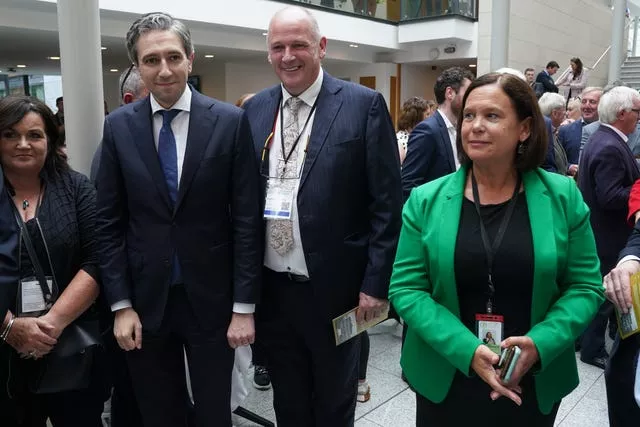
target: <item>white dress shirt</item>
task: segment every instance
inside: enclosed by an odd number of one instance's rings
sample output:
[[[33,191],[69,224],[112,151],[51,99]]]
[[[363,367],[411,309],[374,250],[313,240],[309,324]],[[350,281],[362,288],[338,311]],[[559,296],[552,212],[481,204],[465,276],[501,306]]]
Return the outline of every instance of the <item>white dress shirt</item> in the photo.
[[[601,126],[604,126],[609,128],[613,130],[618,135],[622,138],[625,143],[628,143],[628,136],[615,127],[609,124],[603,123],[601,123]]]
[[[274,271],[281,272],[287,272],[298,275],[309,276],[302,243],[299,223],[297,203],[297,192],[299,188],[300,178],[298,178],[295,187],[292,206],[291,219],[293,227],[293,248],[284,255],[280,255],[271,246],[269,233],[266,233],[264,266]],[[298,120],[299,130],[302,134],[296,147],[298,158],[297,156],[298,177],[300,177],[306,160],[305,153],[310,136],[315,116],[315,111],[309,116],[320,92],[323,80],[323,71],[321,68],[318,76],[310,87],[298,96],[303,102],[298,111]],[[273,139],[269,153],[269,176],[277,176],[278,159],[283,158],[280,127],[281,121],[277,116]],[[292,96],[282,85],[282,106]],[[284,115],[289,114],[288,109],[283,109]],[[302,129],[308,117],[310,117],[306,127]],[[285,116],[283,122],[287,121]]]
[[[187,85],[182,95],[174,105],[169,109],[178,109],[182,111],[174,117],[171,123],[171,128],[173,132],[176,144],[177,158],[178,187],[180,185],[182,170],[186,151],[190,116],[190,112],[192,93],[188,85]],[[159,140],[159,136],[163,123],[163,116],[157,112],[165,109],[156,100],[152,94],[150,94],[150,100],[153,117],[153,127],[154,143],[157,151]],[[233,311],[237,313],[253,313],[255,310],[255,304],[239,303],[234,303]],[[126,299],[112,304],[111,310],[116,311],[124,308],[133,307],[130,299]]]
[[[450,143],[452,148],[455,166],[457,171],[460,167],[460,162],[458,158],[457,147],[456,143],[457,135],[457,131],[456,127],[452,124],[445,114],[444,114],[439,110],[435,110],[440,114],[444,121],[449,135]]]

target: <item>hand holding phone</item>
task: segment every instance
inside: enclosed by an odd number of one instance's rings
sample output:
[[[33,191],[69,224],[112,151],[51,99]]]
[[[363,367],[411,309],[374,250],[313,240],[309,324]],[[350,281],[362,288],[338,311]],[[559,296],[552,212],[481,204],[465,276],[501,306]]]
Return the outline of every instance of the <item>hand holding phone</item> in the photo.
[[[516,365],[520,357],[521,353],[520,347],[516,346],[510,346],[502,350],[501,356],[498,365],[498,369],[500,369],[500,378],[503,383],[507,383],[510,381]]]

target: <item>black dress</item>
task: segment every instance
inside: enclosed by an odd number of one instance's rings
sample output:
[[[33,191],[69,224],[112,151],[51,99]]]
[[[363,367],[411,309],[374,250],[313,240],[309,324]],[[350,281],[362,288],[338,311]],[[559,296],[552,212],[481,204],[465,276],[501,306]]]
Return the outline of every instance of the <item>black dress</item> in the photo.
[[[541,427],[553,425],[559,402],[550,415],[540,414],[534,388],[532,373],[525,375],[520,384],[523,390],[521,407],[504,396],[493,402],[489,396],[491,388],[469,368],[472,374],[469,378],[457,370],[450,390],[444,401],[437,405],[422,396],[417,395],[417,427],[452,427],[472,425],[476,427],[526,426]],[[493,313],[504,316],[504,337],[525,335],[530,329],[534,265],[533,243],[526,198],[520,193],[502,242],[494,258],[493,275],[495,290]],[[481,236],[479,219],[473,202],[464,198],[455,251],[455,274],[462,321],[468,329],[476,333],[475,315],[485,313],[488,293],[487,278],[488,273],[486,255]],[[494,239],[507,208],[508,202],[495,205],[481,205],[481,212],[491,243]]]
[[[95,235],[95,189],[86,176],[73,171],[67,171],[53,179],[45,178],[40,206],[37,209],[37,217],[46,240],[60,295],[81,269],[98,281],[97,246]],[[104,368],[102,360],[94,359],[93,377],[89,389],[48,394],[35,395],[29,392],[26,384],[29,370],[34,368],[36,362],[29,359],[19,359],[14,349],[4,343],[0,357],[0,380],[2,384],[0,395],[0,427],[18,427],[44,426],[45,420],[50,418],[54,426],[78,426],[101,427],[101,416],[104,399],[103,377],[101,372]],[[25,223],[45,275],[53,275],[36,220],[31,219]],[[19,251],[21,277],[34,277],[35,272],[23,241]],[[81,314],[81,318],[97,318],[97,312],[92,308]],[[12,292],[15,303],[11,310],[16,313],[17,287]]]

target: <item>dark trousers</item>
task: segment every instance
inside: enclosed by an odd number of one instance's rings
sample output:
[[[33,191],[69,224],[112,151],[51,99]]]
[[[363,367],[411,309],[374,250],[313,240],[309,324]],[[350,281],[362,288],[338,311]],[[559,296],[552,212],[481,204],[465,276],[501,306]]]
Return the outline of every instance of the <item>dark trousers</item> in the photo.
[[[199,324],[190,306],[183,286],[179,285],[171,288],[163,321],[160,330],[154,333],[143,330],[142,349],[127,352],[127,359],[144,426],[149,427],[186,427],[189,409],[186,397],[186,375],[184,361],[184,350],[186,350],[195,407],[195,423],[196,427],[231,426],[230,391],[234,352],[229,346],[226,337],[228,321],[209,329],[203,329]],[[221,310],[217,306],[211,310]]]
[[[545,415],[540,412],[537,401],[532,377],[525,377],[520,384],[523,390],[522,397],[522,406],[518,407],[515,403],[504,397],[492,402],[489,396],[491,390],[489,386],[476,376],[468,378],[457,372],[451,388],[443,402],[436,404],[416,392],[416,427],[450,427],[457,426],[492,427],[505,427],[515,425],[519,427],[553,427],[560,402],[555,404],[550,414]]]
[[[267,360],[274,391],[274,405],[278,427],[340,427],[353,426],[354,422],[357,387],[357,371],[360,346],[359,336],[336,347],[331,322],[324,313],[318,313],[314,304],[313,282],[300,283],[289,280],[286,275],[266,270],[264,275],[263,300],[257,334],[264,341],[267,352]]]
[[[24,382],[16,383],[17,378],[25,378],[30,362],[26,360],[17,360],[17,354],[9,355],[13,350],[5,344],[0,351],[2,386],[0,393],[0,427],[46,427],[46,422],[49,418],[54,427],[102,427],[101,418],[105,397],[103,370],[104,370],[103,355],[96,351],[93,364],[91,381],[86,389],[47,394],[35,394],[28,392]],[[7,384],[12,394],[7,394]]]
[[[596,315],[582,335],[581,340],[581,359],[586,360],[592,359],[598,357],[606,357],[605,340],[605,336],[609,319],[613,310],[613,306],[609,301],[605,301],[600,307]]]
[[[635,335],[622,341],[618,335],[613,346],[610,358],[605,371],[605,375],[607,395],[609,419],[610,427],[638,427],[640,420],[640,409],[634,398],[634,393],[635,377],[638,354],[640,350],[640,336]]]
[[[370,350],[370,339],[367,330],[360,335],[361,344],[358,371],[358,380],[366,380],[367,374],[367,369]]]

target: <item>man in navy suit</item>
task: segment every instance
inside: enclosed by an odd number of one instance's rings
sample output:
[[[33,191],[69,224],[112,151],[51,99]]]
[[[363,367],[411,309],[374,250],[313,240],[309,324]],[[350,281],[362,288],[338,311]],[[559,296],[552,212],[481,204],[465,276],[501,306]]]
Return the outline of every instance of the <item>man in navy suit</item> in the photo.
[[[417,125],[410,134],[407,146],[407,153],[402,166],[402,177],[403,197],[405,201],[413,188],[456,171],[459,166],[456,149],[456,128],[462,102],[466,89],[474,78],[472,72],[460,67],[453,67],[446,70],[438,77],[434,86],[434,92],[438,106],[437,111],[428,118]]]
[[[358,306],[357,321],[372,319],[386,310],[388,289],[400,226],[401,196],[399,155],[393,126],[383,96],[365,87],[333,78],[322,70],[321,61],[326,51],[326,38],[321,36],[316,19],[307,10],[299,7],[288,7],[273,15],[268,32],[268,58],[282,84],[257,93],[245,106],[252,130],[265,191],[262,195],[266,230],[263,297],[258,313],[257,338],[263,341],[274,392],[274,405],[278,426],[353,426],[357,387],[357,364],[360,346],[359,336],[336,346],[332,319]]]
[[[568,170],[565,172],[572,177],[578,172],[578,168],[581,148],[582,132],[584,126],[591,123],[599,120],[598,111],[599,102],[603,92],[603,89],[599,87],[589,87],[582,90],[581,107],[582,118],[568,125],[560,127],[558,134],[558,140],[565,150],[569,164]]]
[[[605,372],[608,405],[609,421],[611,427],[636,427],[640,418],[640,384],[637,379],[640,363],[638,363],[640,352],[640,335],[636,334],[623,340],[618,335],[613,346],[611,356]],[[630,275],[640,273],[640,222],[637,221],[625,248],[620,252],[618,265],[604,278],[604,283],[606,295],[620,313],[629,313],[632,301],[630,282]]]
[[[195,423],[197,427],[231,426],[230,395],[234,348],[251,344],[254,338],[253,313],[260,281],[262,253],[259,195],[260,182],[252,150],[251,130],[242,110],[204,96],[186,84],[194,56],[190,33],[184,24],[163,13],[152,13],[137,19],[127,33],[127,50],[151,95],[115,111],[105,118],[101,160],[97,178],[97,223],[104,293],[115,314],[114,333],[121,348],[128,351],[127,359],[144,426],[186,426],[184,349],[188,358],[195,408]]]
[[[601,99],[598,107],[601,126],[592,136],[589,144],[585,147],[580,163],[580,172],[578,176],[578,185],[591,212],[590,218],[595,238],[603,276],[607,274],[616,264],[619,252],[623,248],[631,230],[627,222],[628,201],[632,185],[640,176],[640,172],[627,142],[627,136],[635,130],[640,111],[640,96],[637,91],[626,87],[616,87],[604,94]],[[604,345],[604,336],[611,308],[610,303],[605,302],[592,322],[584,333],[581,342],[581,361],[604,368],[607,355]]]
[[[536,77],[536,81],[537,85],[534,86],[541,88],[536,90],[536,95],[540,98],[544,93],[549,92],[558,93],[559,90],[554,81],[552,77],[559,69],[559,64],[555,61],[550,61],[547,65],[545,69],[540,72]]]

